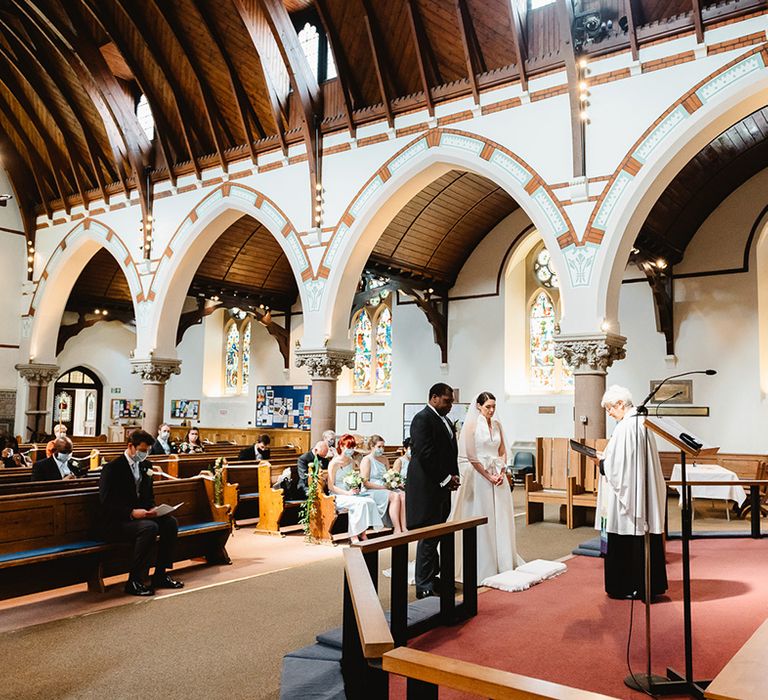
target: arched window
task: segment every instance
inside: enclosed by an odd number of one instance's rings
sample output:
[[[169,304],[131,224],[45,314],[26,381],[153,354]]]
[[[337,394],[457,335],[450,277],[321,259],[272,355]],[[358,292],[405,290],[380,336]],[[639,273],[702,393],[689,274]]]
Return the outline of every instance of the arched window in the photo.
[[[236,324],[233,320],[226,329],[225,336],[225,388],[227,393],[235,393],[239,390],[240,370],[240,332]]]
[[[143,93],[140,97],[135,110],[138,121],[149,141],[154,140],[155,128],[155,124],[153,115],[148,101],[145,95]]]
[[[367,305],[356,315],[353,325],[355,356],[353,387],[355,392],[387,392],[391,391],[392,375],[392,314],[388,299],[388,293],[375,298],[376,303]]]
[[[378,315],[376,325],[376,391],[381,392],[391,391],[392,349],[392,324],[391,313],[387,305],[383,305]]]
[[[360,392],[371,390],[372,340],[372,326],[368,311],[364,309],[357,315],[354,326],[354,345],[355,351],[354,374],[354,390]]]
[[[298,33],[299,42],[303,52],[316,79],[318,79],[319,56],[320,38],[316,26],[307,22],[304,26]]]
[[[252,323],[250,319],[245,322],[243,329],[242,356],[241,384],[242,392],[246,393],[248,392],[250,373],[250,353],[251,339]]]
[[[529,330],[530,386],[533,391],[559,391],[573,388],[573,375],[571,369],[560,360],[555,358],[555,340],[557,321],[557,314],[555,306],[549,294],[541,288],[535,295],[531,303],[529,311]]]

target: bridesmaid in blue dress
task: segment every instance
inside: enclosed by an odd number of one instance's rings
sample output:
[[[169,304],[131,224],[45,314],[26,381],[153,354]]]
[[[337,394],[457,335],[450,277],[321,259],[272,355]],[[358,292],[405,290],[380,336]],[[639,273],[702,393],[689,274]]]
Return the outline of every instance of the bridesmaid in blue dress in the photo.
[[[395,533],[400,533],[406,531],[405,506],[405,493],[402,489],[391,490],[385,485],[384,474],[389,468],[389,461],[384,455],[384,439],[378,435],[372,435],[370,439],[371,452],[362,459],[360,466],[360,471],[365,489],[365,493],[375,501],[382,516],[389,510],[389,514]]]

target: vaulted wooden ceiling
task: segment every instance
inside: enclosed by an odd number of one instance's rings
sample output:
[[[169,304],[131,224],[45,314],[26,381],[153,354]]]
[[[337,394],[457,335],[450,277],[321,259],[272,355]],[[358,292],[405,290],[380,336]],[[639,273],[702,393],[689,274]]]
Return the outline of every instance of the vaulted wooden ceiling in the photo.
[[[27,234],[33,234],[34,213],[49,212],[116,193],[138,191],[143,205],[151,201],[152,183],[230,162],[295,143],[316,144],[316,124],[325,133],[384,119],[419,108],[433,110],[436,103],[518,80],[562,65],[565,56],[556,4],[529,11],[524,0],[77,0],[0,0],[0,149],[23,212]],[[704,0],[602,0],[603,17],[614,20],[613,30],[587,50],[602,53],[694,29],[765,6],[763,0],[711,2]],[[328,39],[339,77],[318,85],[298,44],[296,28],[313,21]],[[134,112],[141,94],[147,98],[155,119],[155,138],[147,138]],[[633,20],[628,31],[621,30],[618,19],[628,16]]]
[[[441,286],[451,287],[465,261],[489,231],[519,206],[499,185],[473,173],[451,170],[424,188],[399,211],[384,231],[371,254],[367,268],[399,276],[406,275],[415,279],[423,279]]]
[[[753,176],[765,168],[768,163],[768,107],[757,111],[728,129],[701,150],[678,174],[661,195],[649,213],[635,244],[643,256],[651,259],[662,258],[672,265],[680,262],[692,238],[703,223],[731,193]]]

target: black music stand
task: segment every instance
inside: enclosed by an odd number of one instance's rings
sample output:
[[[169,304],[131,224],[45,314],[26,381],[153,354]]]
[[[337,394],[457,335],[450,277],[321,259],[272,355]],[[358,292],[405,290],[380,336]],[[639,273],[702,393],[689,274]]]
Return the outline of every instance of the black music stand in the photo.
[[[645,568],[646,648],[647,656],[647,670],[645,674],[630,674],[624,681],[628,687],[655,695],[674,695],[687,694],[703,700],[709,680],[693,680],[690,560],[690,542],[692,531],[692,504],[686,474],[686,456],[712,455],[718,452],[720,448],[708,445],[685,429],[678,422],[662,417],[650,417],[646,416],[645,427],[675,446],[680,452],[682,495],[682,549],[685,671],[684,676],[668,667],[666,677],[651,674],[650,605],[650,533],[647,524],[644,532]],[[645,496],[646,500],[646,519],[648,512],[648,477],[650,470],[646,464]]]

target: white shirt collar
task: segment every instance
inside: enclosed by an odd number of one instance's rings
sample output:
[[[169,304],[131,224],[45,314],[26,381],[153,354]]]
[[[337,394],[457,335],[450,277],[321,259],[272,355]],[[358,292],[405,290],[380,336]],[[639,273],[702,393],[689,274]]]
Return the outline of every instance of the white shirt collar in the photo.
[[[428,403],[427,406],[434,411],[434,412],[438,417],[444,424],[453,436],[453,429],[449,421],[446,416],[441,416],[432,405]]]

